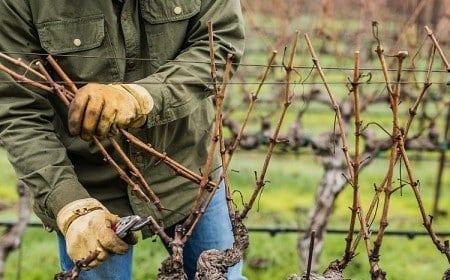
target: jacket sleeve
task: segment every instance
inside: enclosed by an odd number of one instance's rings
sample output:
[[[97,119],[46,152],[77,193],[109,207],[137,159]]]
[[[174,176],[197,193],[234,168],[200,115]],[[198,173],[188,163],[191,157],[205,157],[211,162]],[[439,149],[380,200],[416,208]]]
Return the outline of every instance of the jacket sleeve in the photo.
[[[208,22],[212,22],[214,34],[215,62],[218,70],[217,79],[220,84],[228,53],[233,55],[233,72],[235,71],[244,51],[244,35],[242,14],[239,0],[202,0],[199,13],[190,19],[188,28],[183,47],[174,59],[164,64],[152,75],[138,82],[148,89],[155,102],[154,108],[150,114],[147,122],[148,126],[161,125],[184,117],[195,111],[204,99],[214,94],[211,84],[210,57],[208,29]]]
[[[4,73],[0,72],[0,138],[5,146],[9,160],[13,166],[18,177],[30,187],[33,193],[35,204],[35,209],[53,218],[66,203],[77,199],[89,197],[87,192],[78,181],[72,165],[68,158],[66,150],[55,132],[53,124],[55,113],[48,99],[47,93],[41,92],[30,86],[19,84],[14,81]],[[8,53],[15,57],[20,57],[25,63],[37,58],[31,53],[43,53],[35,30],[31,23],[31,16],[25,1],[9,0],[0,1],[0,51]],[[18,72],[23,73],[22,69],[0,58],[1,63],[10,67]],[[33,77],[32,73],[26,76]]]

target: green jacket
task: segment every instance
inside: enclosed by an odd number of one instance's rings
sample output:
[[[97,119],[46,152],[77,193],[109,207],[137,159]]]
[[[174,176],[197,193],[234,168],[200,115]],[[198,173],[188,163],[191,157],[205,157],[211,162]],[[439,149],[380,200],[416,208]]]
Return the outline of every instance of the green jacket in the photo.
[[[155,100],[155,107],[149,115],[146,128],[132,131],[140,139],[198,173],[205,161],[214,112],[210,72],[210,63],[207,24],[211,20],[214,28],[217,69],[222,70],[228,53],[234,54],[236,66],[243,52],[243,24],[239,0],[114,0],[104,1],[82,0],[73,1],[31,0],[0,0],[0,51],[9,53],[28,62],[48,53],[53,55],[71,79],[81,86],[87,82],[135,82],[145,87]],[[55,227],[55,216],[64,205],[77,199],[92,197],[99,199],[113,212],[122,216],[134,213],[144,216],[152,215],[169,227],[189,214],[198,186],[179,176],[167,166],[118,137],[126,151],[142,172],[152,188],[169,210],[160,212],[151,204],[147,204],[130,194],[125,184],[99,153],[95,146],[70,135],[67,128],[67,109],[53,94],[39,91],[30,86],[13,82],[9,76],[0,72],[0,138],[4,142],[9,158],[17,174],[33,191],[35,212],[46,224]],[[0,59],[2,63],[23,73],[21,69]],[[111,147],[105,142],[110,152]]]

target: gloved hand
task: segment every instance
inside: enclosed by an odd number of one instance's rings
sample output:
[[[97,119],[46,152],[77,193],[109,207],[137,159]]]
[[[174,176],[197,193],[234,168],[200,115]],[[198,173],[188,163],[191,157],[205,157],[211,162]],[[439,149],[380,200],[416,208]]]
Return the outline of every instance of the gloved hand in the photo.
[[[92,198],[87,198],[74,201],[63,207],[57,214],[57,224],[66,241],[67,253],[74,262],[86,257],[96,250],[100,251],[97,258],[90,263],[85,269],[90,269],[99,265],[112,254],[124,254],[128,249],[128,244],[118,237],[110,227],[119,221],[119,217],[110,213],[100,202]]]
[[[103,138],[108,136],[112,136],[118,132],[118,128],[139,128],[146,122],[147,116],[153,108],[153,99],[146,89],[141,86],[134,84],[110,84],[106,85],[100,84],[90,83],[79,89],[69,107],[69,130],[72,135],[80,135],[81,138],[87,141],[96,136]]]

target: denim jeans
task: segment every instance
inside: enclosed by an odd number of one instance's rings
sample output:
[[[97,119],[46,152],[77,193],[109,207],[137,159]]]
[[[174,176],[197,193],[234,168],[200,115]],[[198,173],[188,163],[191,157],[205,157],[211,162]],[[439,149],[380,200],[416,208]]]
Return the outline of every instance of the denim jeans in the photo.
[[[189,280],[194,278],[197,260],[201,252],[210,249],[216,249],[223,250],[232,247],[234,240],[231,224],[226,204],[225,193],[223,183],[215,195],[201,220],[197,225],[192,235],[188,240],[183,250],[184,256],[184,268]],[[114,255],[99,266],[89,271],[81,271],[79,280],[99,280],[103,279],[114,280],[125,280],[132,279],[132,258],[133,246],[130,246],[130,250],[124,255]],[[63,271],[68,271],[72,269],[73,263],[67,254],[64,237],[58,233],[58,241],[61,267]],[[234,280],[243,280],[247,279],[242,275],[242,260],[239,263],[229,269],[227,275],[227,279]],[[171,234],[170,228],[167,233]]]

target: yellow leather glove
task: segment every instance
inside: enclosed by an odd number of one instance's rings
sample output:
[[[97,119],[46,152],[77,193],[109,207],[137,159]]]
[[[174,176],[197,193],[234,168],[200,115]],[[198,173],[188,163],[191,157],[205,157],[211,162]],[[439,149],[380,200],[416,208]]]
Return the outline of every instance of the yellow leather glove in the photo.
[[[110,84],[106,85],[100,84],[90,83],[79,89],[69,107],[69,130],[72,135],[79,135],[84,140],[89,141],[93,136],[97,136],[101,138],[112,136],[118,132],[118,128],[139,128],[146,122],[147,116],[153,108],[153,99],[146,89],[141,86],[134,84]]]
[[[84,269],[90,269],[99,265],[112,254],[124,254],[128,249],[128,244],[118,237],[111,228],[115,224],[119,221],[119,217],[110,213],[98,200],[91,198],[75,200],[63,207],[57,214],[57,224],[59,229],[64,236],[66,241],[67,253],[74,262],[87,257],[96,250],[100,251],[97,258],[90,263]]]

